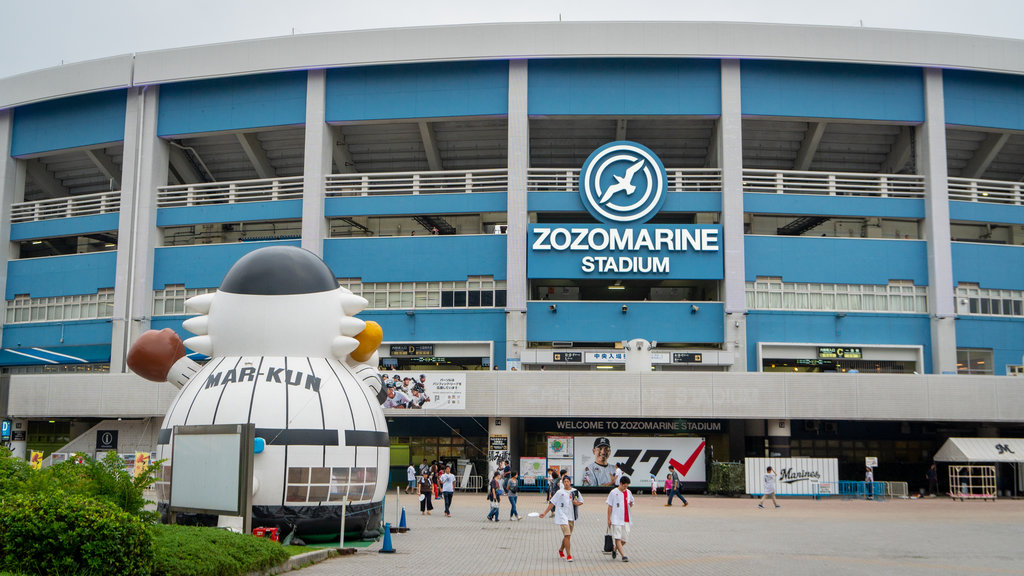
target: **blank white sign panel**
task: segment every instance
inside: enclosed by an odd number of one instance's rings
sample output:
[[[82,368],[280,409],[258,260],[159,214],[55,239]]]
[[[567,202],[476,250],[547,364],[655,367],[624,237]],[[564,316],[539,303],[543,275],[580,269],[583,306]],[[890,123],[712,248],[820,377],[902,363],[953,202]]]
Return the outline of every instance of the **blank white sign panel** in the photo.
[[[239,494],[241,434],[176,434],[174,438],[170,507],[204,509],[228,513],[238,513]]]

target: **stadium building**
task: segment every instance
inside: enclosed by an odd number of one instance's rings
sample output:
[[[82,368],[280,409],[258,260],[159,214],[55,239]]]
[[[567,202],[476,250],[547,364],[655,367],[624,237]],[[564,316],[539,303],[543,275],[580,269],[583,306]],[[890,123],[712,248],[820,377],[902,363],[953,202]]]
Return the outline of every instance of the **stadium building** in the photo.
[[[548,435],[705,437],[709,461],[771,455],[839,458],[843,474],[857,480],[866,457],[879,457],[879,477],[921,483],[931,457],[949,436],[1020,437],[1024,430],[1024,317],[1024,41],[879,29],[712,23],[555,23],[381,30],[294,36],[124,55],[0,78],[0,237],[8,242],[0,272],[3,291],[0,408],[11,421],[10,444],[17,454],[153,450],[175,388],[137,378],[125,365],[126,349],[146,329],[181,329],[186,298],[216,289],[229,266],[250,250],[273,244],[298,245],[323,257],[343,285],[371,302],[361,316],[384,326],[381,363],[388,375],[452,374],[452,405],[419,411],[388,409],[396,465],[408,460],[544,455]]]

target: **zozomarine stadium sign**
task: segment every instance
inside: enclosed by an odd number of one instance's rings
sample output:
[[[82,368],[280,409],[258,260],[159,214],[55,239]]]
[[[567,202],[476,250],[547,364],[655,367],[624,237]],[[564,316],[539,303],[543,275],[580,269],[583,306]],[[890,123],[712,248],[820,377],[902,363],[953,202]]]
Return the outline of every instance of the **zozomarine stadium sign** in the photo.
[[[604,145],[593,152],[582,167],[579,180],[579,197],[585,209],[603,224],[535,224],[530,226],[529,276],[535,278],[612,278],[645,277],[700,279],[721,279],[723,275],[719,225],[669,224],[653,225],[645,223],[657,214],[665,202],[667,176],[661,161],[650,149],[633,142],[619,141]]]

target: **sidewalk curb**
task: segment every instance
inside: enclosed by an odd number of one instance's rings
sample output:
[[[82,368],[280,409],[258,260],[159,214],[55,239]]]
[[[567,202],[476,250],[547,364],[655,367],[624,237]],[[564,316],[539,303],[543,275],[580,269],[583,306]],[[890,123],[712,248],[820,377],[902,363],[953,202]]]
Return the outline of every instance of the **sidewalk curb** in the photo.
[[[279,565],[263,571],[256,571],[248,573],[246,576],[272,576],[322,562],[323,561],[334,557],[350,555],[356,552],[356,548],[332,548],[330,549],[322,549],[296,555],[291,557],[283,563]]]

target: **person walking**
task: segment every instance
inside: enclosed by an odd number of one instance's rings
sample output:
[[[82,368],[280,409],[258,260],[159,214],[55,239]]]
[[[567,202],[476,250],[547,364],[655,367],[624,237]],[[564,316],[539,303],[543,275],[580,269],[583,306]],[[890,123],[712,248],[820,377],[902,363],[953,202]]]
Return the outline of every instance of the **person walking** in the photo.
[[[763,477],[764,492],[759,502],[758,507],[763,509],[764,508],[763,504],[766,498],[770,497],[776,508],[780,508],[776,499],[776,485],[777,475],[771,466],[768,466]]]
[[[636,501],[629,489],[630,481],[629,476],[622,476],[619,480],[617,487],[610,492],[606,501],[607,507],[607,520],[614,542],[614,547],[612,551],[612,559],[614,560],[617,554],[621,556],[623,562],[629,562],[628,558],[624,553],[623,547],[628,540],[632,518],[630,513]]]
[[[441,488],[441,492],[444,500],[445,508],[444,512],[446,517],[451,517],[450,510],[451,504],[453,499],[454,491],[455,476],[451,472],[450,466],[445,466],[444,473],[440,476]]]
[[[416,469],[414,465],[410,464],[407,470],[407,479],[408,483],[404,493],[408,494],[411,493],[415,490],[417,485],[416,478]]]
[[[420,478],[419,487],[421,515],[430,515],[433,508],[432,499],[432,488],[433,484],[430,477],[429,468]]]
[[[654,473],[650,473],[651,489],[651,493],[652,497],[656,497],[658,488],[658,480]]]
[[[490,509],[487,517],[488,521],[498,522],[500,511],[500,497],[502,493],[501,482],[501,471],[495,471],[489,484],[488,494],[487,498],[490,504]]]
[[[866,466],[865,477],[866,499],[873,500],[874,484],[874,479],[873,470],[870,466]]]
[[[549,501],[560,488],[560,476],[557,470],[551,468],[548,480],[547,493],[547,501]]]
[[[506,493],[511,507],[509,519],[518,521],[522,519],[518,515],[517,504],[519,489],[519,482],[518,473],[516,470],[512,470],[506,488]]]
[[[938,487],[937,471],[936,464],[932,463],[927,472],[926,473],[926,478],[928,482],[928,491],[932,497],[937,497]]]
[[[576,513],[575,508],[583,504],[582,500],[577,496],[578,492],[574,491],[569,476],[564,476],[561,480],[562,486],[551,498],[545,510],[540,514],[540,518],[544,518],[549,511],[553,511],[554,522],[561,529],[562,539],[558,552],[559,556],[566,559],[569,563],[574,561],[571,552],[571,537],[573,532]]]
[[[683,495],[682,490],[682,481],[675,470],[671,469],[669,478],[666,482],[666,491],[668,494],[668,502],[665,506],[671,506],[674,497],[678,497],[682,502],[683,507],[688,506],[688,502]],[[668,489],[668,483],[670,479],[672,488]]]
[[[620,479],[624,476],[624,472],[621,468],[619,463],[616,463],[614,470],[614,480],[616,487],[619,483]]]

